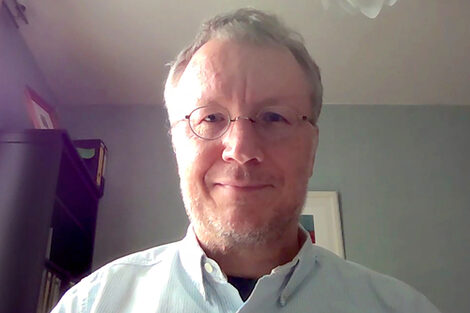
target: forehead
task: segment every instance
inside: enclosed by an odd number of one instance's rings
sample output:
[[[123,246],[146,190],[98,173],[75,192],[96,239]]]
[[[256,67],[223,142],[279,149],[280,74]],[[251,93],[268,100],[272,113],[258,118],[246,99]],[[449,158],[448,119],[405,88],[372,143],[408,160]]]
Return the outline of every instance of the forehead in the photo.
[[[200,48],[194,55],[182,75],[178,84],[177,93],[181,98],[177,106],[184,110],[209,103],[215,103],[229,107],[237,106],[242,107],[251,107],[272,102],[293,102],[301,106],[305,105],[309,107],[311,88],[308,84],[305,73],[287,48],[271,45],[257,45],[249,43],[223,40],[211,40]]]

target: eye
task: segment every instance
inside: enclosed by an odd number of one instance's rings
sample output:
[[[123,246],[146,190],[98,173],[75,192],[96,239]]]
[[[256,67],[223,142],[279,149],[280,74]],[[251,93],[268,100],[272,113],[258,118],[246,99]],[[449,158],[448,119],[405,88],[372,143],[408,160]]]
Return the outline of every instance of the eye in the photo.
[[[205,125],[214,124],[225,123],[227,118],[224,113],[220,112],[205,112],[205,110],[199,110],[201,111],[197,111],[191,116],[191,120],[192,124],[197,125]]]
[[[225,119],[224,115],[220,113],[213,113],[205,116],[201,121],[202,122],[207,122],[211,123],[224,121]]]
[[[264,111],[266,112],[262,112],[259,117],[259,120],[264,123],[289,123],[288,119],[284,117],[281,113],[270,111]]]

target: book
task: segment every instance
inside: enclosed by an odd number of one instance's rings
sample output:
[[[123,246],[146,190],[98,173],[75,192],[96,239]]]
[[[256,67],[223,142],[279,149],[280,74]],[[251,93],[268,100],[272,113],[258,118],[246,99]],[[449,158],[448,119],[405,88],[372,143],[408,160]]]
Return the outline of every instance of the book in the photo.
[[[50,295],[50,292],[52,280],[52,273],[49,271],[47,271],[46,278],[46,282],[44,288],[43,298],[42,303],[42,311],[40,312],[48,312]]]
[[[106,166],[107,154],[107,148],[105,144],[101,140],[97,139],[90,139],[86,140],[74,140],[73,143],[77,151],[84,162],[87,168],[90,175],[94,181],[99,191],[99,195],[103,194],[105,180],[104,178]]]

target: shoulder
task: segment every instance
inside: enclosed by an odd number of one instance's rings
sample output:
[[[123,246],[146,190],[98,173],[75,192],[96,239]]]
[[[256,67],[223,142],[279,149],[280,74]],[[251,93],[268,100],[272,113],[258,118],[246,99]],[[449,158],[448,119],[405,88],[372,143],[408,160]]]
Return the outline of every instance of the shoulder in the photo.
[[[90,312],[93,304],[104,292],[122,293],[126,293],[129,286],[133,286],[138,279],[147,279],[150,275],[153,277],[161,277],[168,274],[170,268],[175,260],[178,256],[180,241],[155,247],[128,255],[117,259],[103,266],[84,278],[67,292],[62,298],[52,313],[75,313]]]
[[[175,242],[168,244],[155,247],[127,255],[117,259],[103,266],[82,280],[84,282],[94,282],[106,277],[109,275],[126,271],[135,272],[144,271],[151,267],[156,267],[163,266],[172,261],[178,252],[179,242]]]
[[[343,259],[325,249],[315,246],[314,251],[319,268],[328,284],[336,285],[333,287],[341,294],[345,294],[352,298],[360,301],[370,307],[378,307],[386,309],[386,312],[423,312],[438,313],[438,311],[425,296],[409,285],[393,277],[375,271],[357,263]]]
[[[329,276],[333,276],[339,278],[346,283],[350,282],[356,284],[361,283],[365,283],[369,286],[386,286],[395,288],[399,290],[404,288],[407,289],[411,287],[399,280],[387,275],[378,272],[357,263],[344,259],[325,249],[314,245],[314,254],[317,262],[321,270],[327,272]]]
[[[117,259],[103,266],[100,270],[117,266],[152,266],[167,260],[177,252],[179,247],[180,241],[154,247],[127,255]]]

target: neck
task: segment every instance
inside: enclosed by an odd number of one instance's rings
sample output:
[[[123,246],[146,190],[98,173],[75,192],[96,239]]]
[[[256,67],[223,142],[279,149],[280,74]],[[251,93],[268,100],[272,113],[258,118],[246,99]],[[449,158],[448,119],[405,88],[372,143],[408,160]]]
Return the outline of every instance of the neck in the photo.
[[[286,264],[294,258],[299,251],[301,246],[305,239],[302,232],[299,229],[296,225],[281,235],[283,237],[260,244],[250,245],[238,245],[229,249],[218,249],[212,245],[206,244],[200,240],[200,244],[207,256],[213,259],[218,263],[222,270],[227,276],[231,276],[247,278],[259,278],[264,275],[270,274],[273,269],[280,265]]]

